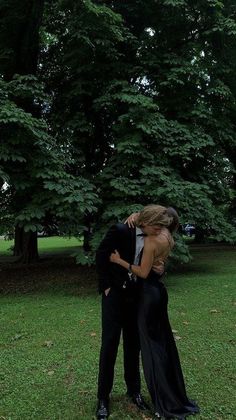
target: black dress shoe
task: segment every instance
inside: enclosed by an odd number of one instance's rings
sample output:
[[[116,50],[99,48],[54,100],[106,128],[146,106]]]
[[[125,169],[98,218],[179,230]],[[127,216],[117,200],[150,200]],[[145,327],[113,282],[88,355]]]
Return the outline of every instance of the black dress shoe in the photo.
[[[109,415],[109,405],[108,400],[104,400],[100,399],[102,400],[98,400],[98,402],[96,414],[96,418],[99,420],[107,420]]]
[[[134,404],[141,410],[149,410],[149,406],[148,405],[143,399],[140,393],[135,393],[137,394],[131,394],[133,395],[128,394]]]

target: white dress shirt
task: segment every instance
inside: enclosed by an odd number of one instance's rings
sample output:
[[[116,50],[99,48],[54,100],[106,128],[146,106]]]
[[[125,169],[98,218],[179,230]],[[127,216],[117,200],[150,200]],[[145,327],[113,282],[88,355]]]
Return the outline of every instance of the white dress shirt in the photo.
[[[140,263],[140,255],[142,251],[144,244],[144,236],[137,236],[144,233],[142,231],[140,228],[136,227],[136,242],[135,255],[133,264],[135,265],[139,265]]]

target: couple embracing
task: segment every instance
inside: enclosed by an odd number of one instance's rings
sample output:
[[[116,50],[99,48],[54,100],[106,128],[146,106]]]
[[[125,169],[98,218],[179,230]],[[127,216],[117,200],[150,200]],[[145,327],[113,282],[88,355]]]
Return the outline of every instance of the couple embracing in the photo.
[[[183,419],[188,415],[197,413],[199,410],[196,404],[187,397],[179,358],[167,313],[168,295],[163,281],[164,275],[164,265],[174,244],[173,233],[179,228],[178,213],[172,208],[167,208],[157,205],[148,205],[140,212],[127,219],[129,223],[125,224],[118,223],[110,228],[101,243],[97,251],[96,261],[99,280],[99,290],[102,295],[102,341],[99,365],[98,388],[98,403],[96,415],[98,420],[106,420],[109,415],[109,397],[113,386],[114,370],[121,332],[123,336],[124,377],[127,388],[127,394],[135,405],[141,410],[148,410],[148,406],[143,399],[140,392],[141,387],[139,361],[140,348],[145,379],[153,405],[155,419],[165,419],[172,418]]]

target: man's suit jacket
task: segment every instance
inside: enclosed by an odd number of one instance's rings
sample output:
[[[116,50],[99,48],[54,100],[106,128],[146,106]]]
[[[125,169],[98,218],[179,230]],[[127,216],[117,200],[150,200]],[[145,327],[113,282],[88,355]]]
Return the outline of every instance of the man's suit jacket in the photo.
[[[122,258],[131,264],[133,263],[135,254],[136,238],[136,232],[135,228],[129,228],[127,224],[118,223],[110,228],[98,248],[96,255],[96,264],[99,282],[99,291],[100,293],[110,287],[113,287],[119,289],[123,287],[124,282],[129,283],[128,271],[119,265],[109,261],[110,254],[116,250],[117,250]]]

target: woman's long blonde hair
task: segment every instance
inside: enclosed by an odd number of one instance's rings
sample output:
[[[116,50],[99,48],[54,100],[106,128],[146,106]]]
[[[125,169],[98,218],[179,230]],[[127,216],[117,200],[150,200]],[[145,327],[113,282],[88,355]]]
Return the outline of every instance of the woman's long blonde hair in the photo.
[[[136,223],[138,227],[142,227],[143,225],[147,225],[151,226],[156,225],[166,226],[168,228],[171,224],[173,220],[172,216],[168,214],[166,207],[159,205],[149,205],[144,207],[144,208],[140,213],[137,219]]]

